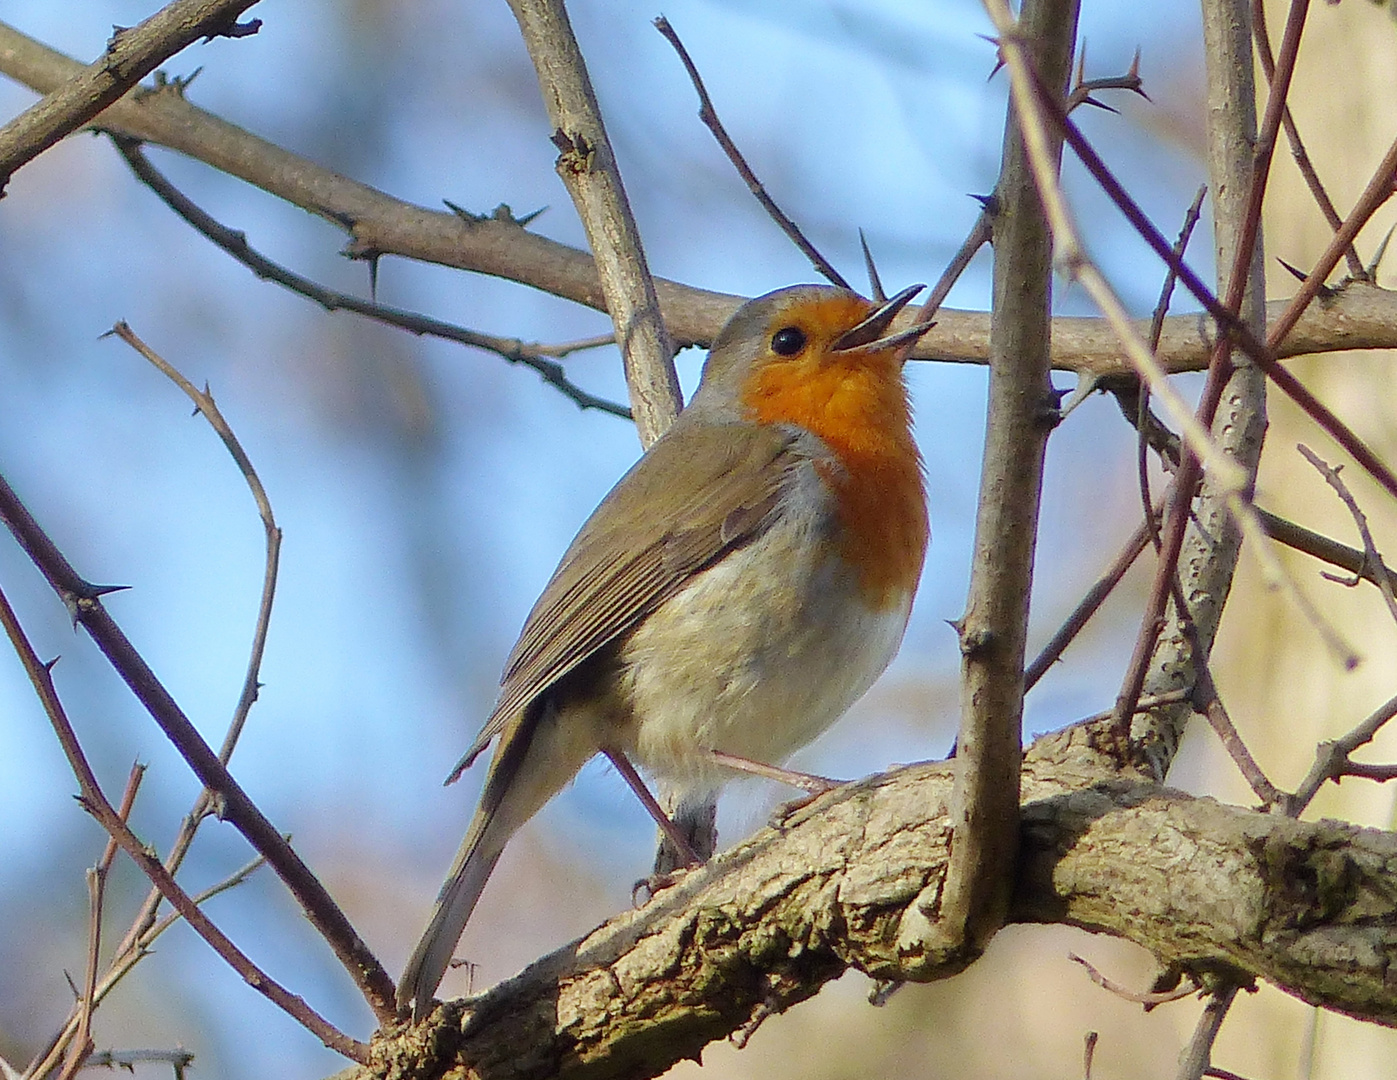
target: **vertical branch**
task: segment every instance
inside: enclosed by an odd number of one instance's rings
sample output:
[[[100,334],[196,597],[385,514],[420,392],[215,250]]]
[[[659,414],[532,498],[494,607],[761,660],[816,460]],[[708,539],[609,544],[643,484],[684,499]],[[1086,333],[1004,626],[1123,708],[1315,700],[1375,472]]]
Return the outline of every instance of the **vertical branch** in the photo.
[[[1216,261],[1219,271],[1218,293],[1258,337],[1265,326],[1264,257],[1260,220],[1269,154],[1257,156],[1257,118],[1249,3],[1244,0],[1202,0],[1208,95],[1207,121],[1209,186],[1213,194]],[[1173,526],[1184,530],[1177,562],[1179,583],[1190,611],[1181,613],[1171,604],[1143,680],[1143,692],[1152,695],[1194,684],[1199,663],[1206,663],[1232,582],[1241,543],[1241,533],[1215,483],[1206,480],[1190,506],[1197,470],[1181,467],[1171,501]],[[1221,385],[1211,422],[1215,444],[1252,476],[1259,460],[1266,423],[1264,374],[1250,362],[1215,364],[1209,380],[1231,371]],[[1167,771],[1192,708],[1186,704],[1136,718],[1133,734],[1142,740],[1157,774]],[[1288,68],[1273,86],[1267,150],[1272,149],[1302,20],[1291,20]]]
[[[572,31],[563,0],[509,0],[533,62],[553,130],[552,140],[561,152],[556,166],[573,200],[586,231],[625,366],[632,408],[642,442],[647,447],[664,432],[677,416],[681,402],[677,377],[672,360],[674,348],[662,319],[654,285],[584,61]]]
[[[967,611],[958,627],[962,653],[961,708],[951,854],[940,916],[946,947],[975,955],[1004,921],[1017,851],[1024,657],[1045,445],[1054,412],[1049,379],[1053,240],[1036,188],[1026,143],[1010,105],[993,224],[994,274],[987,429]],[[1078,0],[1026,0],[1012,34],[1031,53],[1035,67],[1060,97],[1066,93],[1078,15]],[[1061,138],[1049,150],[1060,161]]]

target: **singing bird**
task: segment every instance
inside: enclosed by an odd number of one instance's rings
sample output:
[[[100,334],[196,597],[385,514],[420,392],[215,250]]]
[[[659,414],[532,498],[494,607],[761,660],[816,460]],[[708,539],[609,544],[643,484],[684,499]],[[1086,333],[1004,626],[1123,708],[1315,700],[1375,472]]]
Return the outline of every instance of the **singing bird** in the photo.
[[[480,802],[398,989],[400,1007],[425,1014],[469,917],[508,839],[598,752],[639,763],[667,792],[682,828],[701,816],[732,772],[712,751],[755,762],[778,764],[837,720],[883,671],[901,644],[930,535],[923,478],[902,370],[906,354],[931,324],[889,331],[920,285],[878,304],[845,289],[809,285],[778,290],[745,303],[716,336],[692,402],[607,495],[575,538],[529,616],[506,664],[498,703],[452,778],[498,738]]]

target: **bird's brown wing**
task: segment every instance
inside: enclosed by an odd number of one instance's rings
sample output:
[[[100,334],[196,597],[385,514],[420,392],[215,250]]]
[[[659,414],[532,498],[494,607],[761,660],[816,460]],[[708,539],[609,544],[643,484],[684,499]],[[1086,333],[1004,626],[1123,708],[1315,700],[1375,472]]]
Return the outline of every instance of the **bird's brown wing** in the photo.
[[[496,708],[450,778],[456,778],[506,725],[542,693],[600,649],[618,638],[686,585],[692,576],[731,550],[761,534],[799,456],[794,452],[795,434],[777,427],[744,423],[688,425],[681,422],[653,446],[608,495],[579,532],[529,616],[507,662]]]

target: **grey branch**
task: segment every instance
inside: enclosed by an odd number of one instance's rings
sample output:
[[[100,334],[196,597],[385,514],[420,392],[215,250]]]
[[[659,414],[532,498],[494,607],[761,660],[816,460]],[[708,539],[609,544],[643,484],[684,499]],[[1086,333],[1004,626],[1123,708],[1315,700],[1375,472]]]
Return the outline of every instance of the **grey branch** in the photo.
[[[489,218],[472,220],[409,203],[332,172],[206,112],[186,100],[174,83],[158,91],[137,89],[101,113],[92,127],[171,148],[245,181],[340,226],[351,235],[350,252],[359,255],[392,254],[514,280],[598,310],[607,310],[591,254],[528,232],[517,223]],[[1348,350],[1397,348],[1397,292],[1352,282],[1309,308],[1276,353],[1282,357]],[[1131,374],[1114,332],[1098,318],[1054,318],[1052,360],[1054,368],[1118,378]],[[666,326],[678,345],[707,345],[744,298],[654,279]],[[83,65],[0,22],[0,72],[40,93],[48,93],[83,69]],[[989,314],[941,308],[934,327],[914,351],[914,358],[984,364],[988,358]],[[1193,313],[1166,318],[1157,357],[1171,373],[1205,369],[1214,337],[1209,319]],[[1286,302],[1268,304],[1268,322],[1281,315]],[[1148,334],[1148,319],[1136,324],[1141,336]]]
[[[931,948],[947,865],[952,765],[921,764],[840,788],[684,878],[639,911],[628,911],[477,998],[447,1004],[418,1029],[381,1034],[372,1051],[378,1067],[397,1066],[407,1075],[477,1076],[500,1080],[553,1076],[654,1076],[761,1015],[783,1011],[852,967],[876,979],[930,981],[956,974],[965,960],[939,961]],[[1042,738],[1025,757],[1022,851],[1011,917],[1018,921],[1065,923],[1130,939],[1202,983],[1265,979],[1303,1000],[1397,1027],[1397,987],[1386,973],[1397,968],[1397,835],[1327,821],[1308,823],[1228,806],[1116,774],[1088,748],[1106,729],[1099,722]]]
[[[202,37],[245,36],[256,31],[261,20],[237,25],[236,18],[257,0],[175,0],[133,28],[117,28],[100,58],[90,65],[73,71],[66,80],[50,88],[43,99],[0,128],[0,192],[17,169],[80,127],[129,90],[165,60]]]

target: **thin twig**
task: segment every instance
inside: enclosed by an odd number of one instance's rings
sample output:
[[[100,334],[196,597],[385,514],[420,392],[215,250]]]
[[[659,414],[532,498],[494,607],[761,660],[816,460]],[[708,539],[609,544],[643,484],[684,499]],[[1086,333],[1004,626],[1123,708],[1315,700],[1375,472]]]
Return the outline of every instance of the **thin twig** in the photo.
[[[90,1036],[100,955],[101,927],[106,876],[96,868],[89,868],[85,874],[89,897],[89,920],[88,949],[84,990],[80,1000],[78,1029],[68,1058],[60,1075],[60,1080],[71,1080],[82,1067],[93,1049],[93,1044]]]
[[[1035,73],[1030,68],[1025,75],[1034,83],[1044,115],[1063,132],[1067,143],[1103,190],[1152,249],[1167,264],[1175,268],[1182,283],[1237,346],[1282,390],[1390,493],[1397,498],[1397,475],[1337,416],[1277,362],[1277,349],[1314,299],[1348,243],[1393,194],[1392,177],[1397,171],[1397,139],[1390,147],[1360,199],[1299,290],[1274,318],[1268,313],[1268,333],[1264,343],[1221,302],[1189,266],[1173,258],[1171,246],[1110,171],[1073,122],[1064,115],[1039,84]]]
[[[979,249],[991,240],[993,232],[993,213],[987,208],[980,213],[963,242],[926,297],[917,316],[918,321],[925,321],[938,311],[954,285],[963,273]]]
[[[1140,525],[1112,563],[1087,593],[1025,671],[1025,692],[1032,688],[1061,656],[1114,589],[1144,549],[1155,526],[1155,520]],[[1158,508],[1154,512],[1157,520]]]
[[[823,277],[839,287],[853,291],[844,277],[833,267],[804,235],[795,222],[784,213],[771,197],[721,123],[697,68],[675,30],[663,15],[652,20],[656,28],[674,48],[687,72],[700,101],[699,118],[708,128],[750,191],[770,216]]]
[[[1215,990],[1205,1006],[1189,1045],[1181,1056],[1178,1080],[1200,1080],[1210,1065],[1211,1050],[1224,1019],[1238,991],[1236,984],[1229,983]]]
[[[1321,743],[1317,749],[1315,762],[1293,796],[1286,800],[1287,816],[1297,817],[1306,809],[1324,783],[1332,779],[1337,779],[1355,765],[1348,758],[1355,750],[1371,741],[1377,734],[1397,713],[1397,697],[1393,697],[1381,706],[1350,732],[1338,740]]]
[[[106,972],[96,987],[95,1001],[98,1005],[149,952],[150,948],[163,933],[182,918],[178,911],[172,911],[165,916],[144,926],[139,934],[133,937],[130,932],[118,947]],[[77,1031],[78,1013],[76,1007],[65,1023],[35,1057],[23,1075],[30,1080],[43,1080],[55,1066]],[[265,857],[259,856],[227,877],[193,896],[195,905],[203,906],[209,899],[243,883],[248,877],[265,863]],[[88,1064],[93,1064],[100,1055],[93,1055]],[[162,895],[156,890],[157,899]]]
[[[0,620],[43,706],[81,790],[80,801],[200,936],[249,984],[317,1036],[328,1047],[364,1065],[368,1060],[368,1047],[339,1031],[304,1002],[266,975],[218,929],[128,827],[101,790],[58,697],[48,666],[40,662],[5,596],[0,591]]]
[[[1369,579],[1375,582],[1393,618],[1397,621],[1397,597],[1394,593],[1392,583],[1387,574],[1371,572],[1376,568],[1386,566],[1375,544],[1365,515],[1339,474],[1343,466],[1331,467],[1306,445],[1298,444],[1297,449],[1324,478],[1344,503],[1353,518],[1363,544],[1363,556],[1365,565],[1370,568]]]
[[[5,479],[0,476],[0,517],[70,611],[84,628],[201,781],[221,798],[223,818],[240,831],[287,885],[315,927],[331,947],[383,1024],[396,1018],[393,982],[322,884],[238,784],[101,603],[100,596],[111,589],[89,583],[78,574],[31,515]]]
[[[16,170],[100,113],[164,61],[200,38],[219,36],[239,37],[256,32],[261,20],[237,25],[237,17],[257,0],[175,0],[133,28],[117,28],[99,59],[0,128],[0,193]]]
[[[186,394],[226,447],[251,491],[264,527],[266,551],[262,592],[249,659],[240,696],[218,758],[226,766],[230,760],[249,713],[258,696],[261,668],[276,590],[282,533],[276,522],[270,501],[253,464],[207,388],[201,391],[171,364],[142,341],[125,321],[118,321],[109,333],[118,337],[146,359]]]
[[[562,0],[509,0],[537,74],[558,150],[557,170],[571,196],[588,238],[624,363],[633,412],[642,444],[648,447],[670,426],[683,404],[673,363],[674,346],[662,317],[654,285],[583,57],[574,35]]]
[[[391,254],[521,282],[594,309],[606,311],[594,260],[588,252],[527,231],[515,221],[486,216],[468,221],[455,214],[403,201],[311,162],[195,106],[172,85],[127,96],[103,112],[96,127],[176,150],[319,217],[352,235],[348,254]],[[1308,309],[1300,323],[1277,347],[1278,358],[1348,350],[1397,348],[1397,293],[1366,286],[1342,289],[1325,306]],[[655,277],[666,323],[676,341],[686,345],[708,345],[743,299]],[[1062,371],[1093,371],[1102,376],[1129,374],[1113,334],[1095,319],[1058,317],[1053,324],[1054,365]],[[0,21],[0,72],[41,93],[50,91],[84,66]],[[989,314],[946,309],[938,323],[915,347],[913,358],[982,364],[987,360]],[[1158,359],[1170,372],[1200,370],[1206,366],[1213,339],[1196,315],[1175,315],[1167,319]],[[1287,304],[1277,300],[1267,307],[1274,320]]]
[[[1364,553],[1283,518],[1258,508],[1258,515],[1268,535],[1279,542],[1381,587],[1381,582],[1385,580],[1389,588],[1397,590],[1397,572],[1380,561],[1373,561]]]
[[[1137,383],[1137,400],[1134,404],[1134,423],[1138,431],[1137,450],[1137,470],[1144,520],[1150,528],[1152,545],[1158,550],[1161,546],[1150,487],[1148,464],[1148,449],[1151,444],[1150,434],[1161,425],[1154,417],[1149,407],[1149,387]],[[1167,268],[1158,301],[1152,314],[1148,344],[1151,353],[1156,354],[1178,275],[1172,266]],[[1200,185],[1188,210],[1173,248],[1176,257],[1182,261],[1193,231],[1201,217],[1202,204],[1207,192],[1207,185]],[[1125,400],[1120,399],[1127,416],[1132,415]]]
[[[1336,231],[1342,226],[1342,221],[1303,145],[1297,126],[1287,102],[1283,109],[1282,122],[1294,161],[1331,230]],[[1266,19],[1264,0],[1252,0],[1252,29],[1256,44],[1256,50],[1267,84],[1274,82],[1275,66]],[[1368,275],[1353,244],[1349,242],[1344,254],[1352,279],[1367,280]]]
[[[249,246],[244,232],[225,227],[181,192],[149,162],[137,141],[114,133],[112,140],[135,175],[188,224],[262,279],[269,280],[324,307],[328,311],[345,310],[423,336],[436,337],[494,353],[509,362],[529,367],[581,409],[593,409],[630,420],[632,412],[625,406],[592,394],[572,382],[556,359],[575,351],[615,343],[614,334],[556,346],[545,346],[485,334],[420,314],[402,310],[327,288],[284,267]]]
[[[1141,51],[1137,48],[1129,68],[1125,74],[1118,76],[1094,78],[1089,80],[1085,78],[1086,49],[1083,43],[1079,55],[1075,82],[1064,103],[1069,114],[1080,106],[1089,105],[1112,112],[1119,112],[1112,107],[1094,99],[1091,95],[1098,90],[1116,89],[1131,91],[1148,100],[1148,96],[1143,89],[1143,81],[1139,74]]]
[[[1223,704],[1211,674],[1209,664],[1200,656],[1195,656],[1196,671],[1193,697],[1194,709],[1206,716],[1215,733],[1264,808],[1284,804],[1288,797],[1272,784],[1241,738]]]
[[[1173,1002],[1194,995],[1198,990],[1197,984],[1181,985],[1172,990],[1157,992],[1145,992],[1133,991],[1123,985],[1112,980],[1084,958],[1074,953],[1068,953],[1068,959],[1082,966],[1093,983],[1124,1000],[1144,1005],[1151,1006]]]

